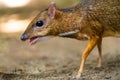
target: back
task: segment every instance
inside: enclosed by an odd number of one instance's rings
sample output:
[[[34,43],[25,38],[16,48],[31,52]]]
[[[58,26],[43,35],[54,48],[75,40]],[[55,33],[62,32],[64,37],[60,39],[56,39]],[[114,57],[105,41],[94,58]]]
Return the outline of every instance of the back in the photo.
[[[96,0],[97,2],[95,6],[96,12],[97,15],[98,13],[97,18],[98,18],[105,29],[109,29],[109,28],[116,31],[120,31],[120,0]]]
[[[83,10],[87,12],[88,16],[90,16],[91,19],[90,18],[90,22],[91,20],[93,21],[97,21],[101,24],[102,30],[103,28],[104,34],[102,35],[107,36],[112,36],[120,34],[120,0],[82,0],[82,6]]]

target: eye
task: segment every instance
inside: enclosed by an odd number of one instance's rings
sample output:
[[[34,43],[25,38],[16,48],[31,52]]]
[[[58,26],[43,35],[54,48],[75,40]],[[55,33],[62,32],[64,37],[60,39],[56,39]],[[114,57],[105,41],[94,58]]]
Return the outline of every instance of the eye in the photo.
[[[40,27],[44,25],[42,24],[44,24],[42,20],[40,20],[36,22],[36,26]]]

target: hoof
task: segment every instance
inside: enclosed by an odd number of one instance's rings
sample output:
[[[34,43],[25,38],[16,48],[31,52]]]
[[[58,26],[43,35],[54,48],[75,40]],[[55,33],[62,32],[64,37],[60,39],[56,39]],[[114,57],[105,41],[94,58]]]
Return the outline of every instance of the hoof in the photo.
[[[103,66],[100,64],[98,64],[97,67],[100,68]]]
[[[85,80],[85,79],[81,77],[81,74],[77,74],[79,75],[76,75],[75,79],[78,80]]]

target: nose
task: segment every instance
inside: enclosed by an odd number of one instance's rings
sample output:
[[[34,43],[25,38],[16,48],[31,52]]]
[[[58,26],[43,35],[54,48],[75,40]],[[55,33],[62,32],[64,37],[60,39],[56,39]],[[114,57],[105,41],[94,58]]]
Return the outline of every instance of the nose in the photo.
[[[26,34],[24,34],[21,36],[21,40],[24,41],[28,39],[28,35]]]

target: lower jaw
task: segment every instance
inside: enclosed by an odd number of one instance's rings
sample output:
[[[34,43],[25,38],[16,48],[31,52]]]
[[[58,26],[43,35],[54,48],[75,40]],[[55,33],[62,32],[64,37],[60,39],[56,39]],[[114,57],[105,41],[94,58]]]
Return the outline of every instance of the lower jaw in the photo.
[[[30,41],[30,45],[32,45],[38,42],[39,41],[43,41],[53,38],[55,36],[47,36],[43,37],[39,37],[35,39],[32,41]]]

